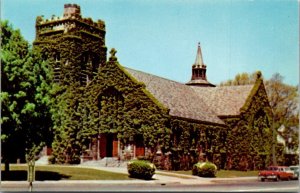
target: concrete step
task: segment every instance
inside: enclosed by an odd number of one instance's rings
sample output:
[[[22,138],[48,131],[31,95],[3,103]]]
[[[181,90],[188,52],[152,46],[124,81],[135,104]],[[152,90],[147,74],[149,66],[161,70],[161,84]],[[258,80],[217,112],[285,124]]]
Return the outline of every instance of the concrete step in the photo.
[[[87,166],[91,166],[108,167],[126,167],[127,165],[127,160],[126,162],[124,161],[119,161],[118,158],[112,157],[106,157],[100,160],[94,160],[86,161],[82,163],[80,164],[82,165]]]

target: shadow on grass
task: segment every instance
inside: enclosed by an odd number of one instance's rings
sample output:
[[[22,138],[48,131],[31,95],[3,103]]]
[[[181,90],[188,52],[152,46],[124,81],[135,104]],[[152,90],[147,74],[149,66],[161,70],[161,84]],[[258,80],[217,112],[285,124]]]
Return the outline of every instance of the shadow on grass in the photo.
[[[36,181],[55,180],[61,180],[70,178],[70,176],[64,175],[56,172],[46,171],[36,171],[35,175],[35,179]],[[1,181],[27,181],[27,171],[10,171],[7,173],[3,171],[1,173]]]

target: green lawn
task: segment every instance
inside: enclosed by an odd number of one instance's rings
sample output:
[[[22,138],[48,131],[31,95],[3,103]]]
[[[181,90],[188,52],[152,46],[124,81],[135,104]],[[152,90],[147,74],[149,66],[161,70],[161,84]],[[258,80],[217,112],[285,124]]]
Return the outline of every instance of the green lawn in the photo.
[[[228,170],[221,170],[217,172],[217,178],[223,178],[240,177],[257,177],[259,171],[244,171]]]
[[[221,170],[217,171],[217,176],[215,177],[220,178],[224,178],[241,177],[247,177],[258,176],[258,171],[244,171],[228,170]],[[172,172],[180,174],[192,175],[192,171],[190,170],[186,170],[188,171],[170,171]]]
[[[127,174],[122,174],[104,171],[93,169],[80,168],[73,166],[66,166],[51,165],[47,166],[36,166],[36,181],[53,180],[129,180],[133,178],[129,178]],[[22,181],[27,180],[27,165],[22,165],[10,164],[10,172],[7,174],[3,173],[4,167],[2,164],[1,170],[2,174],[1,175],[3,181]]]
[[[36,166],[36,181],[53,180],[128,180],[133,179],[128,177],[128,174],[122,174],[104,171],[93,169],[81,168],[73,166],[49,165],[47,166]],[[27,180],[27,165],[10,164],[10,172],[7,174],[3,173],[4,167],[3,163],[1,169],[2,175],[1,173],[2,181],[23,181]],[[245,172],[243,171],[225,170],[221,170],[217,172],[217,178],[243,177],[256,176],[258,175],[258,171],[249,171]],[[168,174],[157,171],[157,174],[162,175],[172,176],[186,179],[190,178],[186,176],[180,176],[174,175],[171,173],[178,174],[192,175],[192,170],[186,171],[168,171]]]

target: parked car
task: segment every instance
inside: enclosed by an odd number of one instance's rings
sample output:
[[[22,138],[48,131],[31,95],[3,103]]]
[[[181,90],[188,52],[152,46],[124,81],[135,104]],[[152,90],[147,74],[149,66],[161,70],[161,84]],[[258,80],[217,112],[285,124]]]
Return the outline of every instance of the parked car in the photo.
[[[299,178],[299,166],[289,166],[290,170],[293,171],[293,179],[294,179],[298,180]]]
[[[289,180],[293,178],[294,174],[294,172],[290,170],[290,168],[286,166],[269,166],[266,170],[260,171],[258,177],[261,181],[270,180],[278,181],[281,180]]]

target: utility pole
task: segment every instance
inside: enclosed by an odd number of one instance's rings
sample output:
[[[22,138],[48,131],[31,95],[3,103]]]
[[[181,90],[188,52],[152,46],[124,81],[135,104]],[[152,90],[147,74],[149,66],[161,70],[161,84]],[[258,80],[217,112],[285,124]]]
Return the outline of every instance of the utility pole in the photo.
[[[28,163],[28,169],[27,173],[28,173],[27,179],[29,183],[29,191],[32,192],[33,188],[33,181],[35,181],[35,164],[34,160],[29,160]]]
[[[272,144],[272,162],[275,167],[277,165],[276,156],[276,148],[275,150],[276,146],[275,148],[276,144],[276,136],[274,124],[274,114],[272,109],[272,131],[273,135]]]

